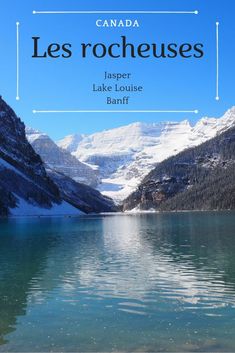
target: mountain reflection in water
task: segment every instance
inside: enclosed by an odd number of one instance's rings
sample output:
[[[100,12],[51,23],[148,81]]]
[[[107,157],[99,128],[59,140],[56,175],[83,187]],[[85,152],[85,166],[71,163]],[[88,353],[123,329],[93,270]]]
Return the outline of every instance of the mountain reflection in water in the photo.
[[[235,343],[233,338],[235,334],[235,233],[235,216],[234,212],[214,213],[195,213],[190,213],[99,216],[67,219],[59,218],[3,220],[0,224],[0,351],[68,351],[224,351],[235,351]]]

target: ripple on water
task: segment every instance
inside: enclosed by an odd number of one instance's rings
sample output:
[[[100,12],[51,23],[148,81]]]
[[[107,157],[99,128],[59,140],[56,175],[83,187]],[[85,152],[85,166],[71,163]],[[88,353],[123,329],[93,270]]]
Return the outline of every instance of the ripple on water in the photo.
[[[34,225],[26,226],[22,236],[16,236],[18,228],[10,227],[5,236],[1,234],[0,241],[0,301],[0,351],[34,351],[36,346],[38,351],[96,351],[205,351],[235,351],[235,327],[234,323],[235,297],[235,264],[234,260],[235,244],[234,230],[235,226],[234,214],[221,214],[211,215],[188,213],[125,217],[98,217],[80,220],[38,220]]]

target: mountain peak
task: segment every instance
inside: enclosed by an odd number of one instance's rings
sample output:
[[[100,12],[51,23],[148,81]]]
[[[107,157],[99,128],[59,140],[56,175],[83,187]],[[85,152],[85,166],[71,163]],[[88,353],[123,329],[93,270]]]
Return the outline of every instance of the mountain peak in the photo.
[[[67,150],[60,147],[46,134],[28,127],[26,130],[27,138],[30,143],[36,152],[40,155],[42,159],[45,164],[47,171],[51,169],[63,174],[73,179],[78,182],[89,185],[95,188],[99,182],[98,173],[89,166],[81,162],[76,158]]]
[[[65,137],[65,138],[58,141],[57,140],[57,145],[63,149],[64,149],[72,153],[73,152],[75,151],[78,145],[82,140],[85,136],[86,135],[78,134],[72,134]]]
[[[73,134],[60,141],[59,145],[68,150],[80,160],[91,165],[99,170],[102,177],[103,182],[100,187],[103,193],[120,201],[132,191],[149,171],[155,167],[157,163],[188,148],[196,146],[204,142],[229,128],[235,124],[234,116],[235,108],[231,107],[220,119],[205,117],[198,121],[195,126],[191,126],[190,122],[186,119],[181,121],[145,122],[137,122],[85,136],[76,140]]]
[[[225,120],[232,123],[233,122],[235,122],[235,106],[232,107],[226,111],[226,112],[222,118],[221,119]]]

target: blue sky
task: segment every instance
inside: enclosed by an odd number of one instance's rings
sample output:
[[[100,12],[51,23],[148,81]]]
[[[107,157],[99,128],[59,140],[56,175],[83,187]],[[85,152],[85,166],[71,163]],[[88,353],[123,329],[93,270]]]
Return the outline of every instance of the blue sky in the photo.
[[[234,63],[235,43],[234,39],[235,31],[234,13],[235,5],[234,0],[178,0],[141,0],[97,1],[59,0],[25,1],[17,2],[10,0],[3,3],[1,8],[0,37],[1,52],[0,61],[0,91],[4,99],[11,105],[26,124],[48,133],[52,138],[57,139],[72,133],[90,133],[123,125],[136,121],[154,122],[168,120],[175,121],[188,118],[193,124],[202,116],[220,116],[229,108],[235,104],[234,89],[235,67]],[[113,59],[108,58],[98,59],[90,57],[83,60],[80,55],[80,43],[85,42],[103,42],[107,44],[119,41],[122,35],[135,44],[144,42],[153,43],[204,43],[205,56],[201,59],[143,59],[139,58]],[[93,83],[102,83],[104,71],[132,73],[132,83],[144,86],[144,93],[133,94],[129,106],[106,106],[105,95],[92,92],[91,88]],[[32,10],[194,10],[198,10],[200,15],[32,15]],[[45,110],[73,110],[120,109],[199,110],[199,114],[88,114],[56,114],[34,115],[32,109]],[[73,55],[71,59],[32,59],[33,47],[32,36],[41,36],[41,49],[53,42],[63,43],[70,42],[73,47]],[[95,22],[97,18],[138,19],[141,27],[132,29],[96,28]],[[215,101],[216,56],[215,51],[215,21],[220,21],[220,102]],[[16,40],[15,21],[20,21],[20,101],[16,101]]]

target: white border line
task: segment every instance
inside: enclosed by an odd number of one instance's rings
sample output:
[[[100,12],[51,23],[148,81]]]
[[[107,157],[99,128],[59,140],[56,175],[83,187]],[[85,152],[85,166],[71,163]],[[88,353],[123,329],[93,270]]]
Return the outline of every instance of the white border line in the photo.
[[[19,72],[19,27],[20,23],[18,22],[16,22],[16,100],[20,100],[19,93],[19,81],[20,77]]]
[[[190,113],[197,114],[200,112],[197,110],[32,110],[33,114],[37,114],[56,113],[103,113],[150,113]]]
[[[39,14],[191,14],[198,15],[199,13],[199,11],[198,10],[192,11],[35,11],[36,10],[32,11],[33,16],[34,15]]]
[[[216,22],[216,95],[215,99],[218,101],[220,100],[219,91],[219,22]]]

